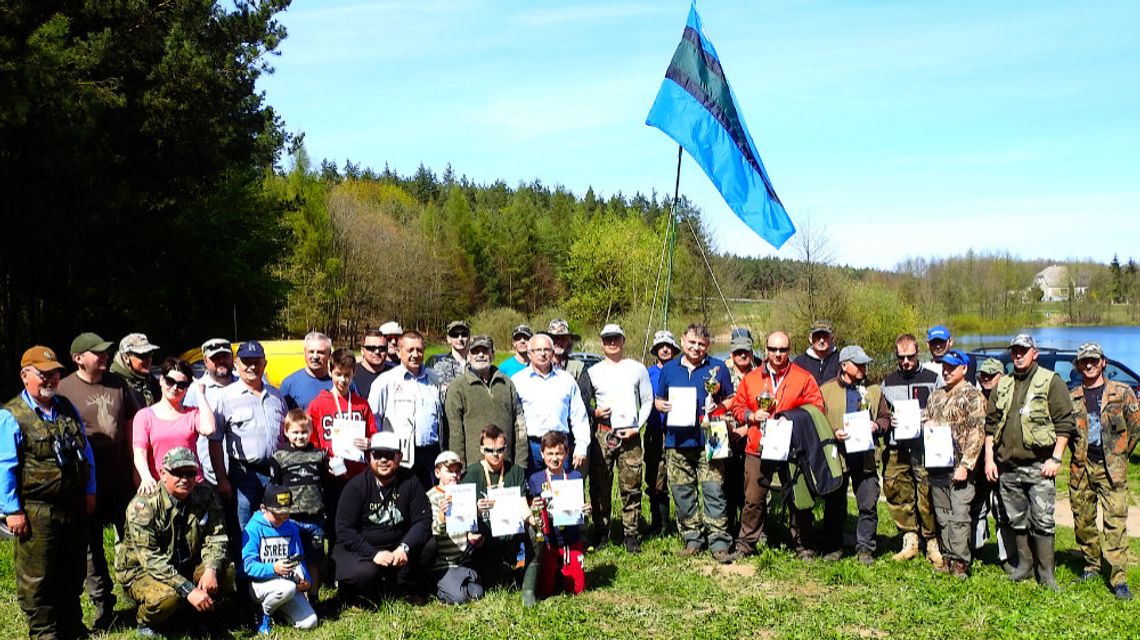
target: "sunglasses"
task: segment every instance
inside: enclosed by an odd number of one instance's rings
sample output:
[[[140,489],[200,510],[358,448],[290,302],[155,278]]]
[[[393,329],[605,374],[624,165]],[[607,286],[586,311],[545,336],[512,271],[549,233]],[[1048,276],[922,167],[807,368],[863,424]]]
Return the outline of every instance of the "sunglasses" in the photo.
[[[387,460],[393,460],[400,452],[389,450],[372,450],[371,454],[374,459]]]
[[[505,446],[496,448],[483,446],[481,449],[482,453],[490,455],[503,455],[506,451],[507,447]]]
[[[373,353],[376,353],[387,350],[387,346],[377,345],[366,345],[362,347],[362,349]]]
[[[470,337],[470,333],[466,332],[454,332],[447,335],[452,338],[466,338]]]
[[[790,349],[786,347],[780,348],[782,347],[774,347],[768,346],[766,348],[768,352],[773,353],[788,353]]]
[[[910,361],[912,360],[917,361],[918,357],[917,353],[912,354],[896,354],[897,360],[902,361]]]
[[[184,380],[178,381],[169,376],[163,376],[163,380],[168,387],[176,388],[180,390],[187,390],[191,384],[191,380]]]
[[[183,468],[184,469],[170,470],[168,468],[167,473],[180,479],[192,479],[197,477],[197,469]]]

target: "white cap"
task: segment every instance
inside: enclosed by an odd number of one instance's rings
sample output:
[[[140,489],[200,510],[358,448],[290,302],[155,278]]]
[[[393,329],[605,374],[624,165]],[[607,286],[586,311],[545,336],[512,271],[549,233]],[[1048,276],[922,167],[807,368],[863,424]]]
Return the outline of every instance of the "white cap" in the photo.
[[[600,337],[606,338],[604,337],[620,336],[625,337],[624,330],[617,324],[611,323],[605,325],[600,332]]]
[[[403,334],[404,332],[398,323],[394,321],[390,321],[381,325],[379,328],[380,333],[386,336]]]
[[[390,451],[401,451],[399,439],[395,433],[390,431],[381,431],[372,435],[369,444],[369,451],[385,450]]]

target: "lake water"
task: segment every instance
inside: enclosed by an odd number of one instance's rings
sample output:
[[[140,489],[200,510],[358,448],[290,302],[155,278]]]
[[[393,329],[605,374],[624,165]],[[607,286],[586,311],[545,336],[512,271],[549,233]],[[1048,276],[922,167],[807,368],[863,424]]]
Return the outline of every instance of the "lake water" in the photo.
[[[955,347],[969,349],[982,346],[1006,346],[1011,338],[1018,333],[1027,333],[1033,337],[1039,347],[1050,347],[1060,349],[1076,349],[1082,342],[1095,341],[1101,345],[1108,357],[1118,360],[1134,370],[1140,371],[1140,326],[1110,326],[1106,327],[1057,327],[1024,329],[1005,335],[967,335],[955,336]]]

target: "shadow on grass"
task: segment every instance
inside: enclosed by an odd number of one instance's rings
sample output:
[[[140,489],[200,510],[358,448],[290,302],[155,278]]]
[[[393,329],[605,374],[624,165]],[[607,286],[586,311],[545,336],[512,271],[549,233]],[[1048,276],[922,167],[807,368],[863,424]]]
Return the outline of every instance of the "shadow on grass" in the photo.
[[[595,589],[609,586],[613,583],[617,573],[617,568],[615,564],[607,562],[589,568],[585,571],[586,577],[586,583],[590,589]]]

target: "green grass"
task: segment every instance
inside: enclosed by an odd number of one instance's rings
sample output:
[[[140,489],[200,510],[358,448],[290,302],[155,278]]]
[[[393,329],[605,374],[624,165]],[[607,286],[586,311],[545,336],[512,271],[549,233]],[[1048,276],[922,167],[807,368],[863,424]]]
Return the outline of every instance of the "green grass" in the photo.
[[[389,601],[374,609],[348,608],[327,619],[311,633],[275,628],[276,638],[528,638],[588,640],[606,638],[905,638],[912,639],[1021,638],[1140,638],[1140,604],[1116,602],[1102,583],[1075,584],[1080,565],[1073,553],[1072,531],[1062,530],[1058,536],[1058,580],[1064,590],[1055,594],[1029,583],[1011,584],[995,564],[993,544],[986,547],[969,580],[962,582],[933,572],[923,559],[897,564],[888,559],[899,544],[886,508],[880,506],[879,549],[875,565],[867,569],[850,557],[835,563],[795,560],[787,550],[771,550],[727,568],[718,566],[706,554],[684,561],[674,555],[680,544],[676,536],[647,540],[642,554],[633,556],[612,545],[587,556],[587,592],[577,597],[555,596],[531,610],[522,609],[517,591],[493,590],[480,602],[453,608],[434,602],[421,606]],[[5,637],[22,637],[27,631],[14,597],[10,541],[0,544],[0,618]],[[119,639],[135,637],[128,626],[102,637]],[[1140,570],[1129,571],[1131,583],[1140,587]],[[238,629],[236,638],[254,638],[251,629]],[[87,623],[92,613],[85,600]]]

